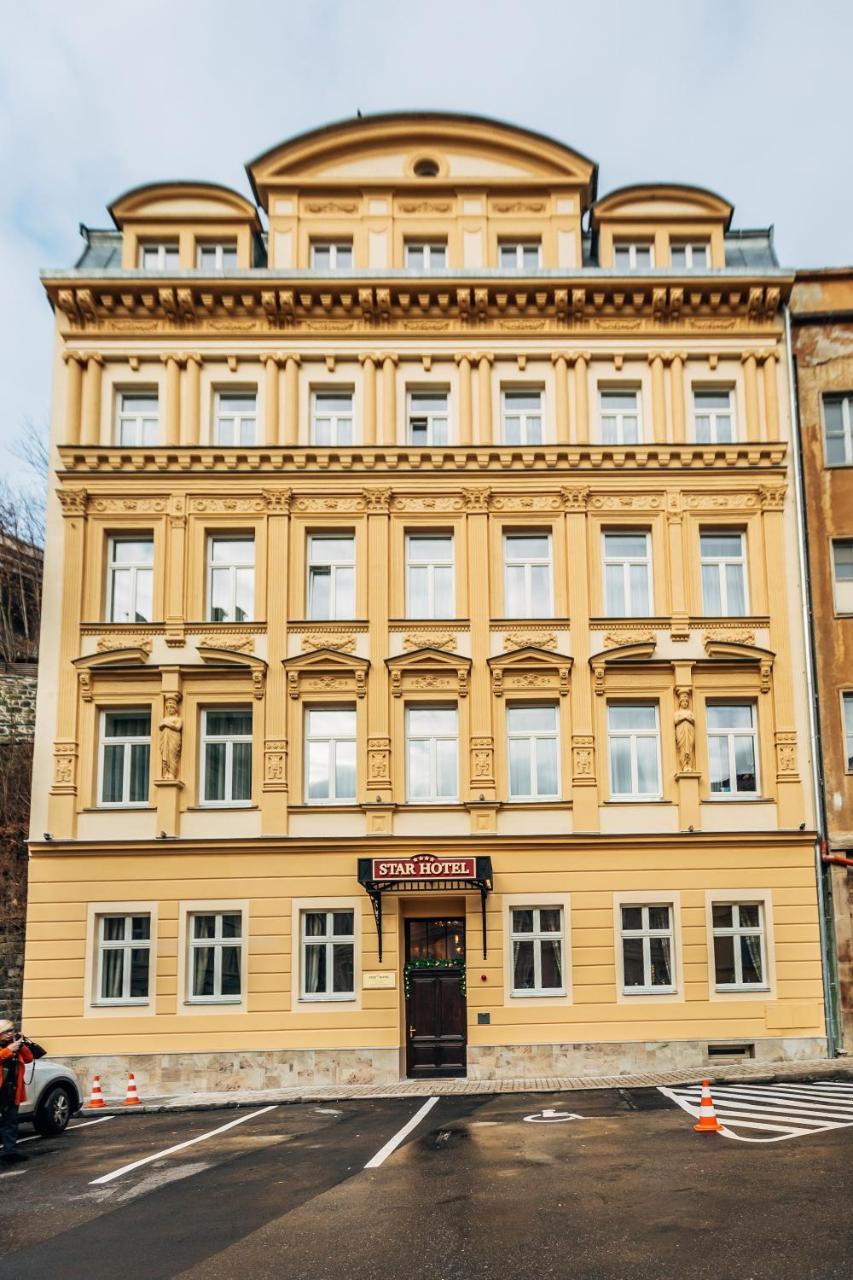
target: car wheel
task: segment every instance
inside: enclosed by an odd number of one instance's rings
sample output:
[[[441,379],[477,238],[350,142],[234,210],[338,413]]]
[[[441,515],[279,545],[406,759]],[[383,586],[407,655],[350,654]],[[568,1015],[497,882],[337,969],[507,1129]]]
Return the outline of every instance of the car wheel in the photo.
[[[73,1100],[67,1087],[60,1084],[49,1088],[44,1096],[40,1101],[34,1117],[34,1128],[44,1136],[54,1136],[63,1132],[68,1123],[73,1111]]]

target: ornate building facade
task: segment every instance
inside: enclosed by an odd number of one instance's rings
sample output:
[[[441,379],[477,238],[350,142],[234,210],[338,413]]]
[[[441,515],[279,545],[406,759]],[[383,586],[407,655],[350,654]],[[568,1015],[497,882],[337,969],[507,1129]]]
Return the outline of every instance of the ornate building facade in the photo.
[[[133,1066],[145,1087],[398,1079],[402,1075],[536,1075],[696,1066],[717,1058],[810,1056],[825,1046],[808,738],[783,307],[792,287],[766,232],[731,231],[732,205],[707,190],[650,183],[598,197],[596,164],[559,142],[489,120],[428,113],[351,120],[282,143],[247,166],[255,201],[211,184],[173,183],[135,188],[110,206],[115,230],[89,230],[79,265],[43,277],[56,317],[54,456],[37,746],[25,1015],[34,1034],[91,1069]]]

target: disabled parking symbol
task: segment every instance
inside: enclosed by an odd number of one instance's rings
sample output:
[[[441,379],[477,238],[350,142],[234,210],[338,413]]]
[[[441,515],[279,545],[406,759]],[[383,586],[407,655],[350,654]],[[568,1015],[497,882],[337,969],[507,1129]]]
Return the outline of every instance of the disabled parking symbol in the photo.
[[[544,1109],[540,1112],[523,1117],[524,1121],[529,1123],[548,1124],[562,1123],[583,1118],[578,1113],[570,1113],[552,1109]]]

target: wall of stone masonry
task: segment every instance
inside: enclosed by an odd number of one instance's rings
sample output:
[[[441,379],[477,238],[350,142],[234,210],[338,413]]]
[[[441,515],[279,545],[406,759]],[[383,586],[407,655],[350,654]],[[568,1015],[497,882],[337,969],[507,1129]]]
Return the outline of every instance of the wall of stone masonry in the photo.
[[[13,670],[0,671],[0,741],[18,737],[33,737],[35,728],[36,675]]]

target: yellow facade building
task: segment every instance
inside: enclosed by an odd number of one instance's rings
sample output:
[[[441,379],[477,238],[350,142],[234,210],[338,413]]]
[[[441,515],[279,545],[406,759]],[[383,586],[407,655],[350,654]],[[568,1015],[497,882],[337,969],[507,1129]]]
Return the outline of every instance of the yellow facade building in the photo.
[[[803,1058],[825,1050],[810,767],[783,309],[793,278],[777,266],[768,232],[732,232],[732,206],[709,190],[652,183],[597,197],[597,166],[563,143],[483,119],[425,113],[352,120],[285,141],[247,166],[256,203],[214,184],[170,183],[141,186],[112,203],[113,231],[89,230],[79,265],[43,276],[55,314],[53,456],[37,732],[25,1001],[26,1027],[53,1051],[112,1078],[131,1065],[145,1090],[396,1080],[407,1075],[534,1076],[696,1067],[718,1057]]]

